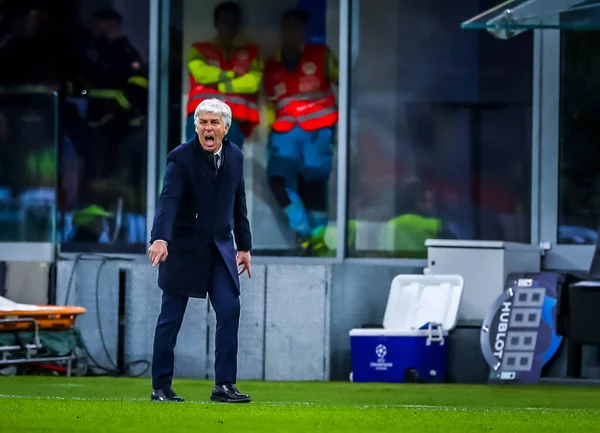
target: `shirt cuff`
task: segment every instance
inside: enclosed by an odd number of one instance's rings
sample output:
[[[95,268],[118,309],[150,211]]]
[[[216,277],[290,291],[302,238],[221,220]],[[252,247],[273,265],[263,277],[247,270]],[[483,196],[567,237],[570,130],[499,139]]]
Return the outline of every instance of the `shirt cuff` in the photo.
[[[164,240],[160,239],[158,239],[153,242],[164,242],[168,247],[168,242]]]

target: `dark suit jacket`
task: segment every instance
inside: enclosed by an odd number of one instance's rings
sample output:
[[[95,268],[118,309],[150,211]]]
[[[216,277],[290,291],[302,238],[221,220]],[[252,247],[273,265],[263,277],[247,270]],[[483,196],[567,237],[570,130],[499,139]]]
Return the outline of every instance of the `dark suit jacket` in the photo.
[[[238,251],[251,251],[252,241],[247,213],[242,150],[225,139],[223,145],[221,167],[217,176],[212,156],[202,148],[197,137],[177,147],[168,154],[164,185],[157,204],[151,236],[151,242],[161,239],[168,242],[168,259],[159,265],[158,285],[164,292],[205,299],[211,279],[211,272],[214,261],[219,259],[218,254],[224,258],[239,294],[239,281],[232,230]]]

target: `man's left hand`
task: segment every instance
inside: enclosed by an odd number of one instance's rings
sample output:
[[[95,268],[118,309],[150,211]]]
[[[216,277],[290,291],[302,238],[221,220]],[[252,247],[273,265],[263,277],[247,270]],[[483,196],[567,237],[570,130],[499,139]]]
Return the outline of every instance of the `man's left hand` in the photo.
[[[239,251],[236,256],[236,265],[238,266],[242,265],[243,266],[241,270],[239,271],[238,275],[242,275],[246,270],[248,273],[249,278],[252,278],[251,263],[251,256],[249,251]]]

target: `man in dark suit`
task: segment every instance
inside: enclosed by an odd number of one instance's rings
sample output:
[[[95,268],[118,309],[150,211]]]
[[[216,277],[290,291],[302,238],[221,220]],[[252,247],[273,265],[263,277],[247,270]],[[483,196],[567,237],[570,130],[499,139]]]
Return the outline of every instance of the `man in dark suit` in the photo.
[[[152,368],[153,401],[184,401],[171,388],[174,366],[174,349],[189,298],[206,298],[207,294],[216,313],[215,384],[210,400],[222,402],[250,402],[250,396],[239,393],[236,387],[239,318],[240,314],[240,289],[239,276],[246,271],[252,278],[250,253],[252,240],[247,214],[245,188],[243,173],[243,155],[239,147],[224,138],[231,124],[232,114],[228,105],[216,99],[209,99],[202,102],[195,111],[194,118],[197,136],[191,140],[177,147],[168,154],[164,185],[158,201],[152,230],[149,257],[154,267],[159,264],[158,283],[163,292],[161,310],[156,327]],[[234,249],[232,230],[238,252]]]

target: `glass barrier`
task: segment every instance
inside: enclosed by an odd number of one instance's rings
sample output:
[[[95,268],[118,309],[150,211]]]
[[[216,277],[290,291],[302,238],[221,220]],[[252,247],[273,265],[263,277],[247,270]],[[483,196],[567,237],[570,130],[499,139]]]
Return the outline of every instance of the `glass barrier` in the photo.
[[[542,198],[542,210],[547,209],[546,203],[555,203],[549,206],[555,212],[556,224],[555,238],[543,239],[559,245],[596,245],[598,238],[598,222],[600,218],[600,200],[598,196],[599,177],[597,173],[596,139],[597,133],[597,96],[600,91],[600,82],[596,71],[600,56],[600,38],[596,30],[600,29],[600,1],[560,0],[511,0],[502,3],[462,23],[461,28],[486,30],[497,38],[521,41],[524,32],[534,29],[551,29],[560,31],[556,38],[557,50],[545,48],[543,56],[551,53],[552,58],[543,58],[541,64],[550,65],[559,72],[556,84],[544,89],[543,128],[554,128],[557,123],[557,142],[543,141],[541,145],[558,154],[557,196]],[[539,81],[552,80],[553,73]],[[541,69],[542,78],[548,71]],[[541,224],[548,224],[545,217]],[[545,225],[540,229],[544,232]]]
[[[70,50],[67,60],[70,67],[64,71],[68,82],[62,89],[60,118],[62,155],[74,164],[64,164],[60,171],[61,199],[59,217],[57,221],[58,238],[63,252],[145,253],[147,249],[146,238],[147,217],[146,213],[149,83],[148,71],[150,36],[149,2],[145,0],[129,0],[125,2],[111,2],[115,9],[106,9],[103,1],[83,0],[77,14],[68,9],[61,11],[55,6],[56,19],[68,20],[63,41]]]
[[[517,43],[523,40],[524,32],[534,29],[557,30],[550,36],[544,32],[540,37],[542,46],[540,68],[542,91],[540,110],[543,131],[557,131],[552,133],[542,132],[542,136],[548,137],[540,143],[543,153],[557,155],[557,168],[544,166],[540,167],[543,172],[550,170],[551,174],[543,176],[556,182],[556,192],[541,197],[541,211],[555,214],[541,218],[541,233],[554,233],[543,239],[560,248],[564,245],[595,245],[598,241],[598,222],[600,218],[599,177],[597,167],[597,103],[600,86],[597,70],[600,59],[600,36],[596,30],[600,29],[600,1],[560,0],[512,0],[504,2],[477,15],[462,23],[461,28],[485,30],[500,39],[509,39]],[[574,256],[569,256],[570,262],[579,262]]]
[[[349,257],[422,258],[427,256],[425,239],[496,240],[527,243],[530,239],[531,197],[531,135],[532,129],[533,39],[531,31],[516,40],[500,41],[485,32],[471,32],[460,29],[457,23],[474,8],[469,2],[454,2],[450,9],[445,2],[434,0],[379,0],[377,9],[369,0],[357,0],[352,15],[352,51],[358,53],[351,69],[347,251]]]
[[[600,29],[600,1],[562,0],[508,0],[463,22],[461,27],[465,29],[486,29],[495,36],[501,39],[510,38],[530,29],[560,29],[583,30],[595,30]]]
[[[147,117],[148,108],[149,4],[148,0],[129,0],[125,2],[108,2],[97,0],[38,2],[0,2],[0,86],[3,90],[0,109],[0,207],[0,239],[6,241],[34,241],[57,242],[63,252],[79,252],[146,253],[146,175],[148,138]]]
[[[600,35],[594,31],[561,31],[560,58],[560,76],[555,99],[559,105],[553,108],[558,111],[559,124],[558,139],[558,187],[557,244],[596,245],[598,237],[598,221],[600,221],[600,176],[598,172],[598,148],[597,144],[598,130],[598,96],[600,92],[600,82],[598,78],[600,54]]]
[[[196,136],[192,114],[195,108],[206,95],[238,102],[233,114],[234,121],[226,137],[241,148],[245,156],[244,170],[249,218],[253,235],[254,255],[285,256],[335,257],[337,246],[334,238],[337,221],[337,116],[339,37],[339,0],[242,0],[232,3],[219,0],[171,0],[170,5],[171,23],[170,42],[169,150]],[[282,114],[288,110],[297,117],[290,125]],[[282,109],[288,101],[292,101],[288,108]],[[319,112],[315,107],[327,107]],[[164,163],[159,169],[164,172]]]
[[[144,100],[144,113],[132,120],[129,115],[110,117],[114,113],[120,113],[109,105],[99,109],[98,99],[86,95],[70,96],[63,101],[61,115],[61,143],[63,162],[60,172],[61,201],[57,223],[58,237],[62,251],[69,252],[89,251],[94,252],[143,253],[146,248],[146,199],[147,123]]]
[[[55,212],[57,201],[58,121],[58,96],[56,92],[35,86],[21,86],[0,89],[0,242],[44,242],[53,243],[55,239]]]

